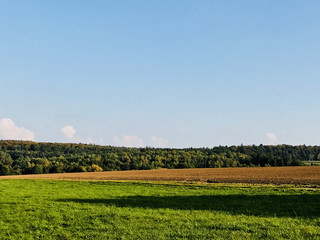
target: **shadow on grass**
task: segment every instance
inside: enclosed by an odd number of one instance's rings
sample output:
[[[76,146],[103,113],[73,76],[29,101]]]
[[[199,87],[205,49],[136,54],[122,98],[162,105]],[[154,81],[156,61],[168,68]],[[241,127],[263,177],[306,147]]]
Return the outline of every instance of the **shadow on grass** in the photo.
[[[121,198],[105,199],[98,198],[86,199],[58,199],[59,202],[70,202],[88,204],[100,204],[119,207],[150,208],[156,209],[160,208],[182,210],[207,210],[228,212],[234,214],[238,214],[262,216],[291,217],[305,217],[309,218],[320,217],[320,195],[256,195],[252,196],[244,195],[233,195],[189,196],[130,196]]]

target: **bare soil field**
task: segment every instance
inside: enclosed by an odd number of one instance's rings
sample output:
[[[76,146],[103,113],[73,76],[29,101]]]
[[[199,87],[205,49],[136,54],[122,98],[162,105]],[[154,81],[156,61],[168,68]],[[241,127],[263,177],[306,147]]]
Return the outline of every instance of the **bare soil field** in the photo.
[[[241,183],[264,184],[283,184],[306,185],[320,185],[320,166],[301,166],[297,167],[275,167],[239,168],[213,168],[191,169],[168,169],[146,170],[124,171],[89,172],[85,173],[72,173],[50,174],[25,175],[5,176],[0,176],[0,179],[49,179],[72,180],[131,180],[154,181],[183,181],[215,183]]]

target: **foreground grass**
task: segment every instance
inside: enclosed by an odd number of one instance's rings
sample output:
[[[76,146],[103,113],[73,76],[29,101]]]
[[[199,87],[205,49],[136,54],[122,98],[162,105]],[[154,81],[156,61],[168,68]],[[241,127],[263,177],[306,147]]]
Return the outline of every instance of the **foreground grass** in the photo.
[[[41,180],[0,180],[0,239],[214,239],[320,239],[320,189],[297,188],[293,187],[253,186],[159,184],[124,182],[55,181]]]

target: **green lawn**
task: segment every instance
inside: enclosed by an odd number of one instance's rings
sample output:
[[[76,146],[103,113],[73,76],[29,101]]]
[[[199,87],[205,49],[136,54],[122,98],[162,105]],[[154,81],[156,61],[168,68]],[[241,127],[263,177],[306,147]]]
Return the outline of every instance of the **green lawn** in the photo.
[[[121,182],[59,181],[37,180],[0,180],[0,239],[214,239],[320,239],[320,188],[299,188],[284,186],[259,186],[197,185]]]

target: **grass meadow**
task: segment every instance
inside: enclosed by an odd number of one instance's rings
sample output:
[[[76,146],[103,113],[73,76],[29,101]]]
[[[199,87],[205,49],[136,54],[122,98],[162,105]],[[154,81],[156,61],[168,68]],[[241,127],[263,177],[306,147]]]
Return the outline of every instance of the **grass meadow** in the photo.
[[[0,180],[0,239],[320,239],[320,188],[302,188],[291,186],[270,186],[206,184],[158,183],[94,181],[23,180]]]

